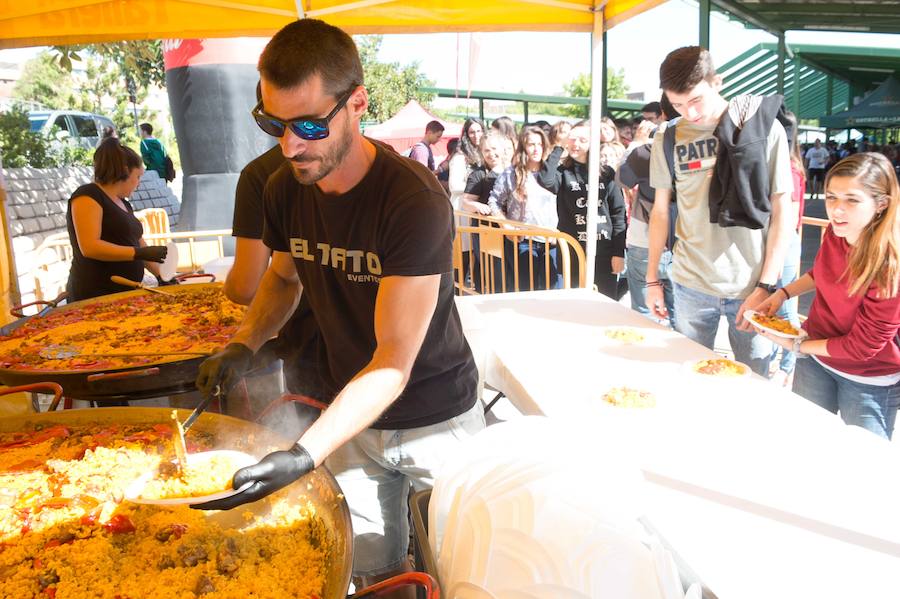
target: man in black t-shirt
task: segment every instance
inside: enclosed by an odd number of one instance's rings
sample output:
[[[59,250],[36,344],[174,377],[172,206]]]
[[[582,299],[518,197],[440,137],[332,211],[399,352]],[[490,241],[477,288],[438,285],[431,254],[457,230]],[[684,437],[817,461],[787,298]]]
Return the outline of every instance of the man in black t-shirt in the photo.
[[[236,239],[234,263],[225,282],[225,293],[230,300],[243,305],[250,305],[269,262],[272,251],[262,240],[264,220],[263,194],[268,179],[285,161],[280,146],[276,145],[246,165],[240,175],[235,194],[232,234]],[[309,307],[308,299],[302,296],[298,307],[280,332],[272,348],[276,356],[284,361],[284,380],[289,392],[322,400],[325,394],[319,377],[318,358],[318,328]]]
[[[267,455],[259,464],[235,472],[234,487],[251,482],[250,488],[232,497],[198,506],[205,509],[227,509],[261,498],[290,483],[326,461],[338,479],[354,519],[354,572],[365,584],[407,570],[408,526],[406,500],[410,484],[420,489],[433,483],[433,474],[462,439],[484,428],[483,411],[476,397],[477,371],[453,299],[452,262],[453,217],[450,202],[428,168],[377,146],[359,134],[359,123],[369,105],[356,46],[347,34],[318,20],[304,19],[289,24],[272,38],[260,58],[262,100],[253,112],[260,128],[278,138],[287,163],[270,177],[265,193],[264,243],[273,249],[272,261],[232,343],[202,364],[197,386],[208,394],[217,384],[227,388],[249,366],[253,353],[287,320],[302,293],[307,296],[320,331],[324,382],[339,391],[331,404],[291,449]]]

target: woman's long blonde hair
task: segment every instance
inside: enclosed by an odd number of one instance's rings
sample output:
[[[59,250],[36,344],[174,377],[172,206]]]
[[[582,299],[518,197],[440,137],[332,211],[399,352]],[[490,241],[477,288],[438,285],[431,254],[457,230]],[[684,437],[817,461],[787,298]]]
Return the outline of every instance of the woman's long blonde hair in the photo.
[[[543,151],[541,161],[545,161],[549,152],[549,141],[547,136],[541,128],[529,125],[522,128],[519,134],[517,148],[512,162],[516,178],[515,197],[521,201],[526,201],[526,186],[528,178],[531,174],[527,167],[528,163],[528,158],[525,146],[529,135],[537,135],[541,138]]]
[[[825,182],[826,194],[831,179],[835,177],[853,178],[866,194],[872,197],[878,206],[883,206],[862,231],[856,243],[852,246],[845,275],[849,279],[849,295],[864,294],[874,284],[878,291],[878,296],[883,299],[896,297],[900,283],[900,227],[898,205],[900,201],[900,188],[892,165],[883,155],[875,153],[856,153],[840,161],[829,170]]]

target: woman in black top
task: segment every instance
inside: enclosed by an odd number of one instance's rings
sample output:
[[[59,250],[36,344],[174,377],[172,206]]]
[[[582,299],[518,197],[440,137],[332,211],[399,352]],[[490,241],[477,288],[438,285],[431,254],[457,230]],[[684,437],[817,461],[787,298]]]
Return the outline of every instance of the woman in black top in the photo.
[[[588,150],[590,135],[590,122],[582,121],[573,126],[568,137],[568,157],[559,165],[562,148],[554,148],[538,175],[541,185],[557,194],[558,229],[574,237],[586,252],[587,230],[586,224],[587,208]],[[618,275],[624,271],[625,265],[626,212],[623,192],[615,180],[615,170],[609,166],[601,166],[598,196],[598,230],[596,246],[594,283],[600,292],[616,300],[624,296],[624,286],[618,286]]]
[[[123,146],[117,138],[108,138],[102,142],[94,154],[94,182],[82,186],[75,190],[69,200],[67,214],[67,227],[73,251],[73,259],[67,285],[68,301],[76,301],[130,289],[111,282],[110,277],[116,275],[138,282],[142,280],[145,267],[159,278],[159,263],[163,261],[167,252],[165,246],[147,246],[142,238],[143,227],[134,215],[131,205],[125,198],[134,192],[144,171],[141,157],[130,148]]]

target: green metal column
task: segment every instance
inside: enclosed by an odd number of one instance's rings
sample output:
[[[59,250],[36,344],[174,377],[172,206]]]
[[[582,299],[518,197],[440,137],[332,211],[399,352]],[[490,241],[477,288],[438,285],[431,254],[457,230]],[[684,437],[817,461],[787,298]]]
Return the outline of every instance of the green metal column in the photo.
[[[710,0],[699,0],[699,46],[710,50],[710,14],[711,4]]]
[[[484,113],[484,100],[483,98],[479,98],[478,103],[479,101],[479,118],[483,123],[485,118]]]
[[[778,37],[777,64],[777,93],[783,95],[785,90],[785,80],[784,65],[786,53],[785,40],[785,36],[782,32]]]
[[[800,94],[801,72],[803,65],[802,60],[796,57],[792,62],[793,81],[792,92],[792,103],[791,101],[792,110],[799,122],[800,116]]]
[[[833,110],[833,91],[834,77],[829,74],[826,81],[826,96],[825,115],[831,115]]]
[[[529,104],[526,100],[525,102],[523,102],[524,107],[523,122],[523,126],[529,123]]]
[[[602,102],[603,114],[608,114],[608,89],[607,50],[608,46],[607,41],[607,32],[604,30],[602,34],[602,58],[601,67],[603,75],[602,82],[601,100]]]

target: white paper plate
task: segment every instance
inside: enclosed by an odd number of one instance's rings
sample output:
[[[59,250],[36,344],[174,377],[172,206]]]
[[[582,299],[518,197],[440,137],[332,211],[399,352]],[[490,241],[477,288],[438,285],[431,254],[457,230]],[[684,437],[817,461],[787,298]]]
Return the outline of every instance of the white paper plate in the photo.
[[[755,328],[766,331],[778,337],[789,339],[796,339],[803,336],[802,332],[795,335],[788,334],[761,324],[752,320],[752,317],[758,313],[756,311],[747,309],[744,313],[744,319],[748,321]]]
[[[720,359],[727,359],[720,357],[714,358],[707,358],[696,360],[691,360],[684,363],[684,367],[685,371],[692,375],[700,377],[704,379],[720,381],[729,381],[739,379],[750,376],[752,372],[749,366],[743,363],[729,360],[738,364],[743,368],[742,374],[733,376],[714,375],[698,372],[695,368],[699,363],[705,360]]]
[[[247,483],[236,489],[230,489],[208,495],[162,499],[151,499],[141,497],[141,493],[147,484],[154,476],[154,472],[149,472],[137,479],[129,485],[124,494],[125,499],[135,503],[155,505],[186,505],[202,503],[232,496],[252,486],[252,481]],[[191,454],[187,455],[187,463],[192,466],[201,465],[216,456],[227,456],[233,460],[237,469],[256,464],[258,460],[251,455],[241,452],[229,450],[216,450]]]
[[[600,331],[603,341],[623,345],[640,345],[647,344],[651,337],[650,330],[631,326],[605,326],[600,328]],[[624,337],[633,336],[637,338],[631,339],[619,337],[615,337],[616,334],[620,334]]]
[[[177,273],[177,268],[179,260],[179,257],[177,245],[173,242],[169,242],[166,244],[167,250],[167,255],[164,261],[159,265],[160,277],[165,281],[170,281]]]

